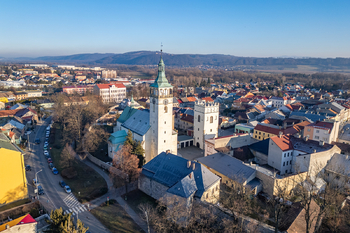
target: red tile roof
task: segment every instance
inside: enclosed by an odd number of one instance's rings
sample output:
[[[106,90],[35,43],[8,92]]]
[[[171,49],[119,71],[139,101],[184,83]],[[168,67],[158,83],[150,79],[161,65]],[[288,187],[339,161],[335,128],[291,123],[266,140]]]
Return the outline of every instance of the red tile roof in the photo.
[[[213,102],[214,100],[210,97],[205,97],[201,99],[205,101],[208,102]]]
[[[264,132],[271,134],[277,135],[280,133],[278,132],[283,132],[283,130],[276,128],[270,127],[265,125],[259,124],[257,124],[254,129],[255,130],[261,131]]]
[[[113,85],[118,88],[125,88],[124,84],[120,83],[116,84],[95,84],[97,85],[99,89],[105,89],[109,88]]]
[[[290,137],[292,136],[288,135],[282,135],[281,137],[277,136],[271,137],[271,140],[276,143],[277,146],[283,151],[292,150],[293,148],[292,141],[291,143]]]
[[[196,98],[194,97],[187,97],[187,100],[190,102],[195,102],[196,100]]]

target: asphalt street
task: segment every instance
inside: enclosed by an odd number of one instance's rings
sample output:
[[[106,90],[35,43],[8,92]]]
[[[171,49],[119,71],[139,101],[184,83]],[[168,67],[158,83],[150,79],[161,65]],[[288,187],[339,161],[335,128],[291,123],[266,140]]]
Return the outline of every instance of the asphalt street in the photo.
[[[51,122],[51,118],[49,118],[44,121],[39,122],[35,130],[30,133],[29,137],[30,147],[30,151],[24,154],[25,164],[31,166],[31,171],[27,171],[26,173],[28,184],[28,190],[30,197],[38,198],[40,202],[49,212],[54,209],[62,207],[66,214],[67,213],[71,212],[75,220],[78,218],[83,222],[85,226],[88,226],[90,232],[109,232],[88,210],[88,206],[79,203],[73,194],[67,194],[63,188],[59,185],[59,181],[63,179],[60,174],[54,175],[48,165],[47,158],[45,157],[43,148],[45,139],[46,129]],[[38,195],[34,193],[33,179],[34,179],[36,173],[39,184],[43,187],[45,194],[43,195]],[[36,138],[40,138],[41,142],[40,144],[35,144],[34,142]]]

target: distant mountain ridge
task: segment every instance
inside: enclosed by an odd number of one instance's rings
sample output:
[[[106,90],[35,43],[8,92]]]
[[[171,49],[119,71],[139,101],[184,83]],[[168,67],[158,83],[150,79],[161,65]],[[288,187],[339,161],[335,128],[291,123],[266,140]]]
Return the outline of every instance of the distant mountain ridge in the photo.
[[[204,66],[206,65],[219,67],[228,66],[288,66],[305,65],[323,67],[330,67],[334,66],[339,67],[350,68],[350,58],[299,58],[269,57],[265,58],[249,57],[239,57],[230,55],[214,54],[200,55],[202,54],[173,54],[163,53],[163,60],[167,66],[187,67]],[[22,58],[17,58],[16,61],[23,60],[34,62],[41,62],[78,64],[99,65],[101,66],[114,64],[137,65],[155,65],[159,62],[160,52],[148,51],[137,51],[118,54],[108,53],[78,54],[66,56],[47,56],[28,59]]]

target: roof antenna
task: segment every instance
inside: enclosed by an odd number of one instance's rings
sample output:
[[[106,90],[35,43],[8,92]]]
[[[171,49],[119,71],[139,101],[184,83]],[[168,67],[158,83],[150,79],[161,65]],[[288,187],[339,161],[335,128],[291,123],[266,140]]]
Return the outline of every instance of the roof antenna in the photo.
[[[161,41],[161,43],[161,59],[162,57],[162,48],[163,46]]]

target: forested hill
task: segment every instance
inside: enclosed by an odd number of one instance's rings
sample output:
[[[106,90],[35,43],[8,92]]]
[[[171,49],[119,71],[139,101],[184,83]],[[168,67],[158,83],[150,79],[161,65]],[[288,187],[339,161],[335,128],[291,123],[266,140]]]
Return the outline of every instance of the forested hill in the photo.
[[[240,57],[230,55],[212,54],[205,55],[195,54],[173,54],[163,53],[163,60],[167,66],[190,67],[204,65],[221,67],[226,66],[239,66],[243,65],[250,66],[289,66],[304,65],[324,67],[337,67],[350,68],[350,58],[276,58],[272,57],[268,58]],[[98,53],[92,54],[79,54],[67,56],[49,56],[29,59],[32,61],[37,61],[57,63],[61,63],[99,65],[121,64],[132,65],[154,65],[158,63],[160,55],[160,52],[145,51],[138,51],[136,52],[131,52],[120,54],[102,54]]]

